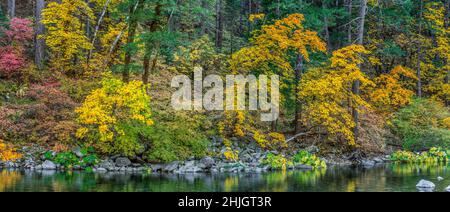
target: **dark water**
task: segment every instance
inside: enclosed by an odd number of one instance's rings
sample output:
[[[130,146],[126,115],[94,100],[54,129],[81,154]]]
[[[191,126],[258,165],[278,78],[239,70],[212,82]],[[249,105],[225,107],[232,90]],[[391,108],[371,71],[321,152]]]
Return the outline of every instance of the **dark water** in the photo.
[[[61,173],[46,171],[37,172],[27,171],[16,171],[0,170],[0,192],[33,191],[43,192],[48,191],[64,192],[69,191],[95,191],[99,192],[116,191],[132,192],[136,191],[155,192],[165,192],[184,191],[188,192],[213,191],[228,192],[232,191],[245,192],[333,192],[337,191],[354,192],[400,192],[404,191],[411,192],[417,191],[415,185],[422,179],[430,180],[437,185],[436,191],[444,191],[446,187],[450,185],[450,173],[449,166],[432,167],[413,165],[400,165],[390,164],[385,166],[371,169],[363,169],[335,167],[326,170],[283,172],[259,174],[198,174],[176,175],[144,174],[122,174],[104,173],[106,174],[77,172]],[[437,176],[446,178],[438,183]]]

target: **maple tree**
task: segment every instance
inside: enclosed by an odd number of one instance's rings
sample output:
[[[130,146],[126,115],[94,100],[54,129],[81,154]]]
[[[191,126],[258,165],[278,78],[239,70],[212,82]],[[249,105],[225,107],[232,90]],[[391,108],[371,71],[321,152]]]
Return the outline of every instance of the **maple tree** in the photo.
[[[62,0],[61,3],[51,1],[43,11],[43,18],[42,22],[45,26],[48,32],[43,37],[47,45],[51,51],[51,60],[52,66],[55,70],[63,72],[77,72],[81,71],[77,65],[77,61],[86,61],[86,52],[93,48],[93,46],[86,35],[84,30],[85,24],[84,20],[93,20],[94,18],[93,11],[84,0]]]
[[[329,68],[319,68],[311,70],[305,74],[300,84],[300,90],[299,97],[305,104],[303,121],[309,128],[313,128],[320,132],[321,127],[326,130],[329,138],[343,138],[350,146],[356,146],[355,136],[354,138],[353,130],[355,123],[349,110],[349,107],[361,110],[361,107],[371,107],[361,96],[354,94],[351,90],[352,81],[359,80],[362,84],[370,85],[374,83],[360,70],[359,66],[363,61],[362,54],[366,54],[370,53],[362,46],[358,45],[353,45],[334,51]]]
[[[411,103],[412,99],[415,94],[414,90],[410,88],[413,87],[414,83],[417,79],[417,77],[414,72],[410,69],[400,66],[396,66],[391,72],[387,74],[383,74],[377,77],[373,81],[376,87],[370,88],[366,88],[362,90],[367,89],[369,94],[368,98],[375,107],[386,112],[392,112]],[[401,80],[406,78],[410,80]]]
[[[139,81],[133,81],[126,83],[110,77],[106,77],[102,82],[102,88],[94,90],[86,99],[81,107],[77,108],[76,111],[79,116],[77,121],[84,127],[78,128],[76,136],[81,139],[85,138],[99,148],[102,152],[109,153],[120,153],[131,156],[135,154],[139,149],[143,148],[141,143],[139,143],[139,137],[144,131],[140,130],[153,125],[153,120],[151,119],[150,98],[147,94],[145,86]]]

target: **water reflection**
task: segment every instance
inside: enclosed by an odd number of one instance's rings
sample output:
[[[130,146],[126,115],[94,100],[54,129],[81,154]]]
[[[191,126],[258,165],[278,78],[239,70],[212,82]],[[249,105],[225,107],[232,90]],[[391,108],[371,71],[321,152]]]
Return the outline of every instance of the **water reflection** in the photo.
[[[415,186],[420,179],[428,179],[437,185],[437,191],[443,191],[450,183],[450,173],[447,166],[430,166],[407,164],[402,165],[396,164],[390,164],[385,166],[369,169],[364,169],[337,167],[332,167],[327,170],[318,170],[256,174],[252,173],[230,174],[195,174],[181,175],[147,174],[88,173],[74,172],[61,173],[52,171],[16,171],[0,170],[0,192],[29,191],[94,191],[98,192],[113,191],[125,192],[136,191],[156,192],[161,191],[187,191],[191,192],[208,191],[222,191],[229,192],[233,191],[262,192],[300,192],[304,191],[313,192],[332,192],[336,191],[355,192],[380,191],[416,191]],[[444,181],[437,181],[438,176],[444,177]]]

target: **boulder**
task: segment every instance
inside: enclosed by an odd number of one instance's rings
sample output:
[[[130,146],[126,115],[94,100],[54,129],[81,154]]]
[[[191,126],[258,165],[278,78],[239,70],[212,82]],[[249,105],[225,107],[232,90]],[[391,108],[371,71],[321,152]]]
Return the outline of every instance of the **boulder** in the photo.
[[[164,171],[162,172],[174,172],[177,168],[178,170],[179,165],[179,162],[177,161],[173,161],[175,162],[172,162],[164,166],[162,170]]]
[[[108,172],[108,170],[104,168],[100,167],[98,168],[97,168],[94,170],[95,172],[104,173]]]
[[[438,176],[440,177],[437,177],[438,182],[439,181],[443,181],[444,179],[445,178]]]
[[[449,185],[446,189],[446,192],[450,192],[450,187]]]
[[[41,165],[41,166],[43,170],[56,170],[56,164],[51,161],[47,160]]]
[[[204,167],[208,169],[212,168],[215,164],[215,162],[213,158],[209,157],[206,157],[204,158],[199,162],[204,165]]]
[[[361,162],[361,166],[363,166],[365,168],[370,168],[374,167],[376,163],[374,162],[376,161],[368,160],[364,160]]]
[[[128,158],[124,157],[118,157],[117,159],[116,157],[115,164],[118,167],[126,167],[131,165],[132,164],[131,162]]]
[[[111,161],[107,160],[106,160],[102,162],[98,165],[99,167],[100,168],[105,169],[109,171],[114,171],[114,165]]]
[[[381,164],[385,162],[383,159],[378,157],[379,158],[374,158],[374,162],[378,164]]]
[[[80,147],[77,147],[73,149],[72,152],[79,158],[85,157],[84,156],[84,154],[82,152]]]
[[[419,191],[428,192],[433,192],[436,187],[434,183],[426,180],[421,180],[416,186]]]

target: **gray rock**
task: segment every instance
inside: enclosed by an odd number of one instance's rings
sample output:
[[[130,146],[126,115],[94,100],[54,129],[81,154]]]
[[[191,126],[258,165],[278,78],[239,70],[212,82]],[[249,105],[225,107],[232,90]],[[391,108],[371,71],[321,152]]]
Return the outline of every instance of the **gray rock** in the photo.
[[[186,161],[184,165],[185,166],[180,167],[179,172],[184,173],[194,173],[201,172],[202,170],[202,168],[196,165],[195,162],[196,161]]]
[[[316,146],[311,146],[307,148],[306,147],[306,151],[312,154],[316,154],[320,152],[320,149]]]
[[[43,169],[42,165],[38,165],[34,167],[36,168],[34,169],[38,170],[42,170]]]
[[[101,168],[105,169],[109,171],[114,171],[114,165],[111,161],[107,160],[104,161],[99,164],[99,168]]]
[[[100,167],[98,168],[96,168],[95,171],[96,172],[104,173],[109,171],[108,170],[104,168]]]
[[[384,163],[385,161],[381,158],[374,158],[374,162],[378,164]]]
[[[446,192],[450,192],[450,187],[449,185],[446,189]]]
[[[436,187],[434,183],[426,180],[421,180],[416,186],[419,191],[426,192],[430,192],[434,191],[434,190]]]
[[[361,166],[365,167],[366,168],[370,168],[374,167],[376,163],[374,162],[376,161],[368,160],[364,160],[361,162]]]
[[[155,172],[162,171],[163,167],[163,165],[159,164],[153,164],[150,166],[152,171]]]
[[[443,181],[444,179],[445,178],[438,176],[440,177],[437,177],[438,182],[439,181]]]
[[[81,148],[79,147],[75,147],[77,148],[74,148],[72,152],[79,158],[85,157],[83,156],[85,155],[81,152]]]
[[[42,164],[42,169],[45,170],[56,170],[56,164],[51,161],[47,160]]]
[[[184,171],[186,173],[195,173],[202,172],[202,169],[200,167],[196,166],[192,166],[192,167],[185,168]]]
[[[131,161],[127,158],[123,157],[118,157],[115,161],[115,165],[119,167],[126,167],[131,165]]]
[[[205,168],[208,169],[212,168],[215,164],[215,160],[213,158],[209,157],[207,157],[203,158],[200,162],[200,163],[204,164]]]
[[[173,161],[175,162],[170,163],[165,166],[164,165],[163,172],[174,172],[177,168],[178,170],[179,164],[179,162],[177,161]]]
[[[5,163],[5,167],[8,168],[18,168],[18,164],[10,161],[9,161]]]

